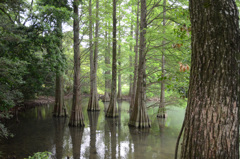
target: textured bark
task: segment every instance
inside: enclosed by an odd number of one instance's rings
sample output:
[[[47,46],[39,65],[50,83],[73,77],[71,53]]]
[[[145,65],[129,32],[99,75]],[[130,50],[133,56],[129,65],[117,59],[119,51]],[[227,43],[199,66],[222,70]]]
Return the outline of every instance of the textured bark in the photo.
[[[90,50],[90,78],[91,82],[90,87],[91,87],[90,92],[90,96],[89,98],[88,109],[86,110],[91,111],[98,111],[100,110],[98,101],[97,86],[97,67],[98,49],[98,39],[99,21],[98,17],[99,7],[99,0],[96,0],[96,20],[95,37],[95,41],[94,48],[95,46],[94,52],[94,56],[91,54],[93,54]],[[92,31],[91,27],[92,25],[92,21],[90,17],[90,25],[89,23],[90,31],[89,35],[90,43],[90,49],[92,50],[91,44],[92,36],[91,38]],[[89,15],[91,18],[91,2],[89,2]]]
[[[192,61],[191,66],[188,105],[186,110],[184,126],[184,132],[181,155],[181,159],[191,159],[195,158],[202,159],[239,159],[239,119],[238,113],[239,101],[238,97],[239,91],[237,58],[239,61],[239,26],[238,13],[235,1],[231,0],[210,0],[206,1],[190,0],[189,4],[192,32]]]
[[[161,84],[161,88],[160,101],[158,113],[157,117],[162,118],[166,118],[167,116],[167,115],[165,111],[165,79],[164,81],[165,73],[165,59],[164,52],[165,54],[165,49],[164,47],[166,42],[163,39],[162,45],[163,43],[162,56],[162,72],[161,77],[162,79]],[[165,15],[166,17],[166,0],[164,0],[163,3],[163,35],[165,34],[165,30],[166,20]]]
[[[112,64],[112,79],[111,90],[111,94],[109,106],[106,113],[106,117],[117,117],[118,115],[116,105],[116,86],[117,70],[117,65],[116,53],[117,49],[116,47],[117,43],[116,38],[116,0],[113,0],[113,47]]]
[[[95,158],[99,158],[99,156],[97,156],[98,152],[97,154],[96,141],[96,133],[98,120],[99,114],[99,112],[88,112],[89,123],[90,127],[90,154],[89,158],[91,159]]]
[[[64,100],[63,83],[63,74],[60,70],[56,72],[56,76],[55,91],[55,103],[54,107],[53,116],[57,117],[66,116],[67,116],[66,108],[64,108]],[[61,36],[62,31],[62,21],[59,19],[57,19],[57,34],[60,36]],[[62,51],[62,41],[61,37],[60,38],[59,36],[59,41],[58,46],[61,51]]]
[[[134,69],[134,75],[133,82],[132,91],[130,105],[130,112],[132,111],[134,106],[136,93],[137,83],[137,79],[138,63],[138,51],[139,35],[139,2],[138,0],[137,7],[137,23],[135,32],[136,44],[135,48],[134,49],[135,54]]]
[[[84,127],[79,128],[75,128],[71,127],[69,128],[72,141],[72,145],[73,159],[80,159],[81,157],[81,145],[84,129]]]
[[[74,0],[74,6],[73,4],[74,10],[74,20],[73,24],[74,38],[74,76],[73,95],[73,100],[72,105],[71,116],[69,122],[69,126],[84,126],[84,119],[82,111],[80,96],[80,51],[79,47],[80,43],[79,38],[79,24],[78,9],[78,5],[79,1],[78,0]]]
[[[151,125],[151,123],[148,116],[146,108],[146,70],[145,72],[146,68],[146,41],[145,37],[147,25],[146,18],[146,14],[147,10],[146,5],[146,0],[141,0],[141,16],[140,35],[140,41],[139,56],[139,60],[138,75],[137,88],[134,106],[133,111],[130,118],[129,125],[132,126],[140,128],[150,127]]]
[[[105,71],[105,91],[104,96],[102,100],[102,101],[107,102],[111,101],[110,100],[109,92],[111,87],[111,80],[109,78],[110,74],[110,70],[106,70],[108,71]],[[105,39],[109,40],[108,41],[107,46],[105,53],[105,64],[107,68],[110,64],[110,57],[109,59],[110,53],[110,42],[107,30],[105,33]]]

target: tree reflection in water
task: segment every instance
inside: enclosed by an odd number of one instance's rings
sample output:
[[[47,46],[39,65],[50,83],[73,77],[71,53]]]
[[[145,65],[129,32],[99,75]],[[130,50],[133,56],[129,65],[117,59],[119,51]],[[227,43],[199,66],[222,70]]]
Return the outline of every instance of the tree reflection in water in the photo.
[[[64,134],[66,123],[66,118],[57,118],[53,117],[53,121],[54,125],[55,133],[54,141],[56,149],[56,158],[59,159],[57,158],[62,158],[63,156],[63,148],[64,138]]]
[[[150,129],[149,128],[139,129],[138,129],[134,127],[129,127],[129,131],[134,145],[134,158],[148,158],[150,157],[145,155],[148,154],[143,152],[147,152],[147,145],[149,145],[145,143],[147,143],[147,138],[149,134]]]
[[[90,128],[90,154],[89,158],[92,159],[99,158],[97,154],[99,153],[97,153],[96,144],[96,134],[98,119],[99,115],[99,111],[91,112],[93,111],[88,111],[88,115]]]
[[[81,150],[81,146],[82,138],[84,130],[84,127],[69,127],[70,133],[72,139],[73,155],[73,159],[80,159]]]

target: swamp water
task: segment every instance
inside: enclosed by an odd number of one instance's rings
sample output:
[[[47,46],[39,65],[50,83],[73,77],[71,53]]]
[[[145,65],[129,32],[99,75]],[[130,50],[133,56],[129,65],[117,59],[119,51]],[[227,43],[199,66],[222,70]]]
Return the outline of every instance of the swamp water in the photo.
[[[108,158],[145,159],[150,158],[169,159],[174,158],[175,145],[184,117],[185,109],[173,106],[168,106],[167,111],[168,117],[165,119],[157,119],[157,114],[158,108],[152,108],[147,110],[153,126],[149,129],[138,129],[128,126],[129,116],[129,102],[123,101],[118,103],[118,108],[119,118],[105,118],[105,111],[109,103],[104,103],[99,101],[101,111],[97,112],[87,112],[87,107],[88,99],[84,99],[82,104],[83,108],[85,127],[83,128],[76,128],[68,127],[68,122],[69,118],[58,118],[52,117],[53,105],[37,107],[26,111],[19,114],[20,123],[17,124],[13,118],[7,125],[11,133],[15,135],[15,137],[0,141],[0,149],[3,158],[11,157],[15,156],[17,159],[22,158],[26,158],[36,152],[48,151],[52,153],[52,158],[56,158],[58,159],[70,157],[75,159],[82,158],[101,158],[110,159]],[[71,108],[71,101],[65,101],[65,105]],[[150,101],[147,105],[152,105]]]

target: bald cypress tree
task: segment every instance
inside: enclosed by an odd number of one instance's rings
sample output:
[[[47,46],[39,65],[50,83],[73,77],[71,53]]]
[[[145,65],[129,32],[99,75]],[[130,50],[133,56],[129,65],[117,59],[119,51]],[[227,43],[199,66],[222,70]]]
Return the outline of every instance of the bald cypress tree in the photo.
[[[111,94],[109,106],[106,113],[106,117],[117,117],[118,115],[116,105],[116,89],[117,71],[117,62],[116,55],[117,49],[116,44],[117,46],[116,33],[117,32],[116,25],[117,24],[116,17],[116,0],[113,0],[113,49],[112,54],[113,52],[112,59],[112,79],[111,90]]]
[[[184,125],[184,133],[182,145],[181,158],[184,159],[191,159],[195,158],[204,159],[239,159],[239,79],[237,59],[239,60],[240,49],[239,36],[239,16],[236,4],[234,0],[209,0],[207,1],[191,0],[189,2],[190,15],[192,31],[192,56],[188,104],[186,110]]]
[[[80,48],[79,43],[80,45],[79,38],[79,16],[78,18],[79,11],[78,7],[79,3],[79,0],[74,0],[73,4],[74,12],[74,20],[73,24],[74,38],[74,77],[73,94],[73,98],[71,115],[69,123],[69,126],[84,126],[84,119],[82,111],[80,96]]]
[[[141,16],[140,35],[140,43],[139,54],[139,58],[138,75],[137,88],[133,110],[130,117],[129,125],[132,126],[140,128],[150,127],[151,125],[151,123],[148,116],[146,108],[146,36],[145,38],[147,25],[146,15],[147,9],[146,4],[146,0],[141,0]]]

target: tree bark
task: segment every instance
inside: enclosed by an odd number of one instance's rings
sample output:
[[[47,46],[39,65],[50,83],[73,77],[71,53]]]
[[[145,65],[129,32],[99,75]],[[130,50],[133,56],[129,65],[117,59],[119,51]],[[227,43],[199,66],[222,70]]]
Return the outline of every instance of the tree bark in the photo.
[[[98,49],[98,39],[99,21],[98,17],[99,7],[99,0],[96,0],[96,20],[95,37],[95,42],[94,46],[95,46],[94,52],[94,56],[91,54],[93,54],[91,50],[90,53],[90,78],[91,82],[90,87],[91,87],[90,91],[90,95],[89,99],[88,108],[87,110],[90,111],[98,111],[100,110],[98,101],[97,84],[97,67]],[[91,6],[91,0],[89,2],[89,12],[90,20],[89,24],[90,30],[89,36],[90,42],[90,48],[92,51],[91,43],[92,45],[91,39],[92,41],[92,20],[91,15],[92,17]]]
[[[238,67],[237,60],[239,60],[240,45],[239,40],[239,16],[235,1],[231,0],[212,0],[206,1],[190,0],[189,6],[192,31],[192,42],[191,46],[192,50],[192,56],[188,104],[186,110],[184,126],[184,133],[182,145],[181,158],[184,159],[191,159],[195,158],[202,159],[239,159],[239,102],[238,96],[239,92],[238,73]]]
[[[151,125],[151,123],[148,116],[146,108],[146,70],[145,72],[146,68],[146,40],[145,38],[147,26],[146,15],[147,10],[146,5],[146,0],[141,0],[141,16],[140,35],[140,41],[139,56],[139,60],[138,75],[137,88],[134,106],[133,111],[131,114],[130,118],[129,125],[132,126],[140,128],[150,127]]]
[[[80,96],[80,51],[79,31],[79,23],[78,10],[79,0],[74,0],[73,6],[74,8],[74,20],[73,24],[74,38],[74,77],[73,94],[73,98],[71,115],[69,123],[69,126],[84,126],[84,119],[82,111]]]
[[[130,112],[132,111],[134,106],[136,93],[137,83],[137,79],[138,63],[138,49],[139,45],[138,47],[139,39],[139,0],[138,0],[137,5],[137,23],[135,32],[136,44],[134,50],[135,54],[134,69],[134,75],[133,82],[132,91],[130,105]]]
[[[161,79],[162,77],[161,84],[161,88],[160,101],[158,113],[157,117],[162,118],[166,118],[167,116],[167,115],[165,111],[165,78],[164,80],[165,76],[165,55],[164,57],[165,49],[165,43],[166,43],[164,39],[162,42],[163,47],[162,52],[162,70]],[[166,12],[166,0],[164,0],[163,3],[163,35],[165,34],[166,18],[165,20]]]
[[[116,105],[116,84],[117,72],[117,68],[116,61],[117,63],[116,54],[117,49],[116,47],[117,43],[116,38],[116,0],[113,0],[113,47],[112,64],[112,79],[111,90],[111,94],[109,106],[107,110],[106,117],[117,117],[118,115]]]

